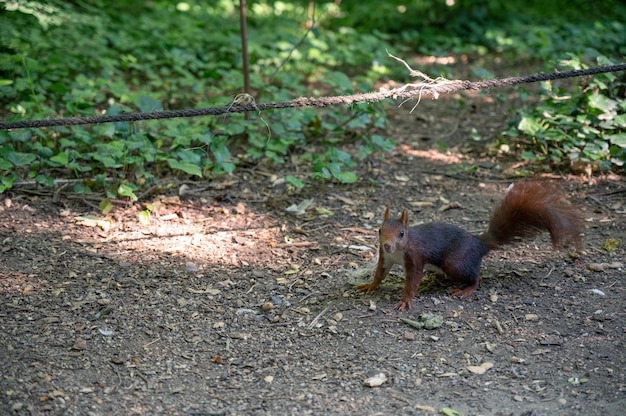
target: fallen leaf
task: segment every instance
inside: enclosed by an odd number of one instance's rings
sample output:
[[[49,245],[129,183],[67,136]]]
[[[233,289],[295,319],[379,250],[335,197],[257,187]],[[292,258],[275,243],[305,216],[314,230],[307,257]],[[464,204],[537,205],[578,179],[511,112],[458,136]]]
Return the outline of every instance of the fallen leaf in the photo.
[[[441,413],[446,416],[463,416],[463,413],[462,413],[451,408],[448,408],[446,407],[441,409]]]
[[[409,325],[417,329],[435,329],[439,327],[443,324],[443,316],[434,314],[424,313],[419,316],[417,321],[412,320],[405,318],[400,318],[400,321]]]
[[[325,208],[320,207],[315,209],[320,216],[326,216],[326,217],[335,215],[333,214],[335,213]]]
[[[293,204],[287,208],[285,210],[298,216],[303,215],[308,208],[312,205],[313,201],[313,199],[307,199],[298,204]]]
[[[291,269],[287,270],[282,274],[287,275],[291,275],[295,274],[299,272],[299,268],[295,266],[294,265]]]
[[[431,207],[434,205],[433,201],[415,201],[413,202],[409,202],[409,205],[416,208]]]
[[[75,341],[73,347],[72,345],[72,349],[77,350],[84,350],[88,349],[86,340],[85,340],[81,338],[77,338]]]
[[[604,250],[611,252],[615,251],[620,248],[621,244],[621,240],[618,238],[610,238],[605,240],[605,243],[603,247]]]
[[[467,370],[474,374],[482,375],[483,374],[488,370],[493,367],[494,364],[490,362],[485,362],[478,366],[467,366]]]
[[[383,373],[378,373],[371,377],[370,377],[363,381],[363,385],[369,387],[377,387],[381,385],[387,381],[387,376]]]
[[[110,227],[110,222],[106,220],[98,219],[100,218],[90,215],[85,216],[78,216],[74,218],[79,225],[90,227],[100,227],[104,231],[108,231]]]

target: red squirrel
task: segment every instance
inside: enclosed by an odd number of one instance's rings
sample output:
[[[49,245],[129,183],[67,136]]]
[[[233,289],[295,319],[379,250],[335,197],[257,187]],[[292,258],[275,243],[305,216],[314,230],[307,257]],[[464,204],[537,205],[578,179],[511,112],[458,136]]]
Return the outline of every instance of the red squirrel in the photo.
[[[389,207],[385,210],[383,223],[379,231],[379,257],[373,282],[355,286],[358,291],[372,293],[388,274],[394,264],[403,264],[406,276],[402,299],[396,305],[397,310],[409,309],[421,283],[425,264],[435,265],[461,286],[450,289],[453,295],[466,298],[479,286],[481,261],[489,252],[511,243],[517,238],[528,238],[544,230],[549,231],[554,249],[568,242],[573,242],[579,251],[582,247],[581,232],[583,228],[583,220],[578,208],[570,204],[553,183],[542,181],[525,180],[509,188],[503,200],[495,207],[486,231],[477,237],[454,225],[438,222],[409,227],[408,213],[404,209],[399,219],[389,219]]]

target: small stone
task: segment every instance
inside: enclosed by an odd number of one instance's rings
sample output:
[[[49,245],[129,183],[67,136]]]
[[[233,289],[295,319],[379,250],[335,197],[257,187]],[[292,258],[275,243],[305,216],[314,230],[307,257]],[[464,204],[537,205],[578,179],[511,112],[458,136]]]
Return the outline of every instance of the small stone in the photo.
[[[534,314],[526,314],[525,317],[526,320],[529,321],[537,321],[539,319],[538,315]]]
[[[523,400],[522,396],[518,395],[514,395],[513,399],[518,402],[522,402]]]
[[[403,336],[405,340],[414,340],[415,338],[415,333],[412,331],[405,331]]]
[[[265,312],[272,311],[270,310],[274,309],[274,304],[271,302],[266,302],[262,304],[262,310]]]

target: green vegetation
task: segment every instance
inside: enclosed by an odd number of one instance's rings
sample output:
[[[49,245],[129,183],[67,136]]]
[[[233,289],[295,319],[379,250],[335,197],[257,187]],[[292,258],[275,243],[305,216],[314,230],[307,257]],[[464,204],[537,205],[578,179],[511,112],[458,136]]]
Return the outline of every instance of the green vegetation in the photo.
[[[507,133],[512,137],[520,139],[526,150],[522,151],[521,158],[528,160],[542,162],[548,161],[553,165],[560,167],[576,166],[594,171],[608,171],[614,168],[623,168],[626,160],[626,101],[623,97],[626,90],[626,77],[622,74],[607,73],[599,75],[566,89],[556,87],[549,83],[542,84],[540,104],[519,110],[520,122]],[[587,68],[577,56],[563,63],[565,70]],[[614,64],[601,57],[597,64]]]
[[[2,2],[0,20],[0,119],[21,120],[159,110],[198,108],[228,105],[242,89],[238,2],[233,0],[172,2],[163,0],[107,2],[103,0]],[[258,102],[283,101],[302,96],[335,95],[370,91],[382,79],[406,80],[405,70],[387,57],[386,49],[398,56],[468,54],[483,64],[494,54],[521,65],[520,75],[530,63],[544,62],[549,72],[564,57],[574,66],[595,64],[597,59],[623,60],[626,50],[625,6],[619,1],[606,1],[589,9],[588,2],[457,1],[448,7],[444,1],[426,0],[378,2],[317,2],[314,25],[307,27],[309,1],[248,1],[248,34],[252,92]],[[241,163],[287,164],[288,171],[297,172],[284,178],[291,186],[301,187],[313,181],[353,182],[359,179],[351,169],[366,158],[381,157],[394,146],[392,139],[384,135],[386,120],[381,103],[332,108],[285,110],[241,115],[55,128],[0,131],[0,193],[12,187],[17,180],[29,179],[50,186],[57,177],[82,179],[73,188],[78,192],[106,191],[108,196],[136,198],[135,193],[163,176],[174,175],[183,178],[206,178],[233,172]],[[588,80],[568,92],[570,100],[557,99],[565,93],[544,84],[542,105],[522,110],[507,138],[521,139],[525,158],[559,160],[565,155],[572,159],[594,162],[599,169],[616,168],[626,160],[624,130],[623,76],[612,74]],[[447,70],[438,66],[427,72],[436,75]]]

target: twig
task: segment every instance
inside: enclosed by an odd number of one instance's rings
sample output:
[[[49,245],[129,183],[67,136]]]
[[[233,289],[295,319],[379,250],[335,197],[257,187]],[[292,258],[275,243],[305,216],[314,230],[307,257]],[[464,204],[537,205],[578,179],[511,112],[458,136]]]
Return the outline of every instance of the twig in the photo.
[[[311,242],[293,242],[291,243],[283,243],[277,244],[273,247],[276,248],[280,248],[299,247],[307,247],[315,245],[317,243]]]
[[[327,307],[317,315],[311,322],[307,327],[307,329],[311,329],[317,324],[319,320],[330,308],[331,307]]]

